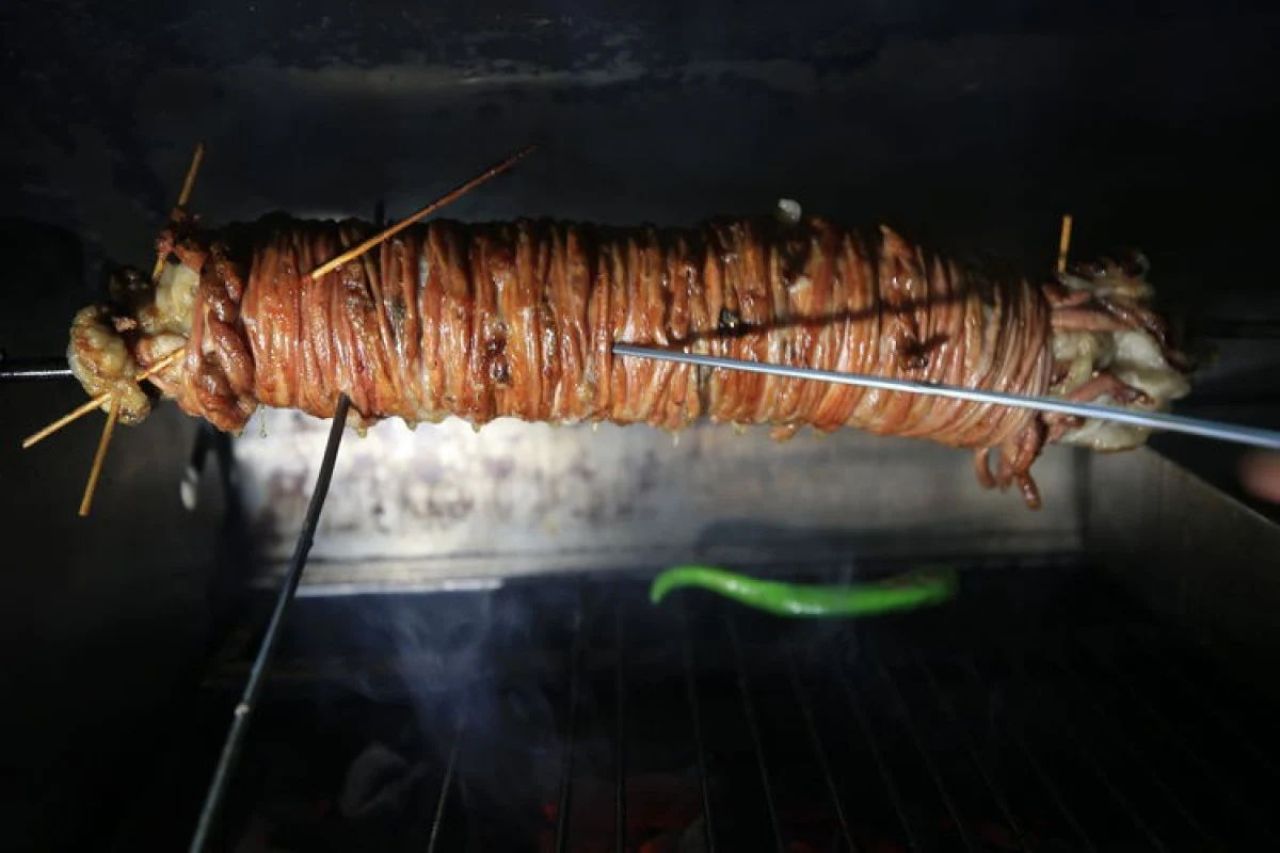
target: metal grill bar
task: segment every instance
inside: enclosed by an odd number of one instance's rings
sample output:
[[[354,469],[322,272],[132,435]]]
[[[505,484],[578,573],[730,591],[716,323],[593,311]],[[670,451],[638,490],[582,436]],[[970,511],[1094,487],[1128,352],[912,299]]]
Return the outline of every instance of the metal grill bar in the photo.
[[[1131,699],[1130,707],[1136,707],[1162,731],[1168,740],[1208,778],[1212,780],[1218,792],[1231,794],[1224,801],[1236,811],[1248,816],[1257,829],[1274,842],[1276,838],[1266,818],[1257,811],[1231,782],[1223,776],[1213,764],[1202,756],[1158,709],[1131,684],[1128,678],[1103,657],[1095,654],[1094,656],[1113,677]]]
[[[456,763],[462,740],[463,728],[459,727],[455,735],[434,813],[427,849],[428,853],[434,853],[439,837],[446,806],[452,788]]]
[[[1059,718],[1061,729],[1077,748],[1075,752],[1088,766],[1112,800],[1123,809],[1126,815],[1136,828],[1146,836],[1148,842],[1157,849],[1162,851],[1168,848],[1147,821],[1143,819],[1135,805],[1121,790],[1098,760],[1069,715],[1065,714]],[[1033,693],[1045,701],[1047,707],[1054,707],[1058,704],[1046,692],[1042,684],[1030,677],[1021,658],[1008,653],[1007,659],[1013,672]]]
[[[768,773],[761,736],[753,702],[750,695],[750,686],[739,636],[731,616],[726,613],[724,620],[733,651],[737,670],[737,681],[745,718],[752,743],[767,804],[767,808],[776,848],[781,853],[785,848],[774,792]]]
[[[580,660],[582,655],[583,621],[582,611],[580,607],[575,615],[574,634],[570,647],[570,679],[565,744],[556,822],[556,835],[555,848],[562,853],[568,849],[568,831],[569,813],[572,803],[572,785],[574,762],[577,711],[579,699]]]
[[[615,770],[616,780],[615,803],[615,849],[621,853],[626,850],[627,835],[626,798],[626,733],[624,663],[624,623],[623,606],[620,600],[616,610],[615,688],[616,718],[615,743]]]
[[[688,613],[682,601],[680,609],[682,648],[682,659],[685,681],[685,686],[693,727],[701,797],[702,801],[704,837],[708,853],[715,853],[716,847],[707,766],[707,753],[702,729],[701,712],[695,673],[695,664],[690,634]]]
[[[305,567],[329,487],[350,404],[346,394],[340,394],[316,481],[286,577],[280,588],[272,614],[252,667],[241,699],[237,706],[190,844],[190,850],[196,853],[204,850],[241,750],[247,730],[280,636],[288,609],[294,598]]]
[[[1129,740],[1116,730],[1112,742],[1120,747],[1133,763],[1134,767],[1145,767],[1152,782],[1182,819],[1212,847],[1219,846],[1200,821],[1196,819],[1164,778],[1152,767],[1151,763],[1143,758]],[[1117,727],[1114,717],[1106,712],[1090,692],[1084,681],[1066,656],[1060,656],[1056,662],[1058,667],[1069,679],[1073,685],[1075,695],[1088,707],[1092,709],[1096,718],[1104,722],[1114,731]]]
[[[1025,848],[1026,836],[1018,821],[1014,817],[1005,794],[984,762],[968,728],[961,723],[959,716],[950,700],[941,689],[931,669],[918,651],[912,650],[915,665],[922,675],[937,703],[952,726],[952,730],[957,733],[966,751],[977,770],[993,800],[1021,846]]]
[[[850,852],[858,850],[851,833],[843,805],[843,800],[836,787],[830,765],[826,758],[827,752],[823,744],[815,722],[810,698],[807,691],[802,684],[792,655],[787,653],[787,662],[793,693],[805,724],[815,758],[818,764],[840,827],[842,839]]]
[[[1131,631],[1130,635],[1137,640],[1132,647],[1138,649],[1146,659],[1152,662],[1179,686],[1180,692],[1216,721],[1221,728],[1230,733],[1255,760],[1276,778],[1280,778],[1280,769],[1247,733],[1236,717],[1220,705],[1209,700],[1214,691],[1198,690],[1187,681],[1187,676],[1181,672],[1138,631]]]
[[[965,848],[970,850],[974,849],[973,841],[960,812],[956,807],[931,753],[925,746],[923,740],[898,687],[893,677],[882,663],[876,663],[876,670],[881,680],[889,686],[889,690],[914,744],[924,763],[949,815],[957,828]]]
[[[1036,776],[1049,795],[1059,813],[1087,850],[1097,851],[1096,846],[1073,811],[1068,805],[1059,787],[1052,779],[1028,745],[1017,721],[1010,720],[1008,725],[1004,727]],[[971,656],[967,656],[964,669],[977,690],[983,690],[983,681],[975,663]]]
[[[907,814],[900,792],[889,771],[876,739],[871,731],[870,726],[860,699],[847,674],[842,667],[836,666],[836,677],[845,695],[864,740],[872,754],[873,760],[884,783],[886,791],[906,835],[909,848],[916,850],[922,849],[920,838]]]

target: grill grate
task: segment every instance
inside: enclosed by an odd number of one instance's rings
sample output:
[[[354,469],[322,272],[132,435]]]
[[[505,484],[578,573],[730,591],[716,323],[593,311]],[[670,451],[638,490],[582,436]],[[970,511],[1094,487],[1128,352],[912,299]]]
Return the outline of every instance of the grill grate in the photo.
[[[697,593],[650,608],[641,582],[566,578],[520,582],[492,591],[299,601],[229,797],[221,843],[229,850],[254,833],[277,849],[580,850],[869,850],[1156,849],[1246,846],[1274,836],[1268,797],[1279,781],[1272,706],[1176,635],[1131,608],[1100,580],[1065,560],[1035,566],[978,567],[964,572],[958,602],[935,611],[856,622],[788,622],[737,609]],[[374,742],[396,756],[360,804],[342,801],[360,757]],[[243,663],[224,664],[207,679],[203,717],[217,721],[243,678]],[[184,746],[190,780],[158,782],[196,798],[213,745],[198,739]],[[180,807],[170,829],[182,837]]]

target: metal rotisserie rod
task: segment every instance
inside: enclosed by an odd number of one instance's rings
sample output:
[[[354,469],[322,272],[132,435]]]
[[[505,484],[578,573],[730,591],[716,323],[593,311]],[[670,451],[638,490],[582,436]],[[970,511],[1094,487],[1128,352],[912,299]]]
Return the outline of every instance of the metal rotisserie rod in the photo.
[[[65,357],[58,357],[31,359],[9,359],[0,351],[0,382],[22,382],[73,379],[74,377]]]
[[[1011,406],[1039,411],[1110,421],[1276,450],[1280,450],[1280,431],[1166,413],[1125,409],[1113,406],[1075,402],[1049,397],[1017,394],[943,384],[774,364],[616,343],[612,348],[615,355],[659,360],[715,368],[873,388],[883,390]]]

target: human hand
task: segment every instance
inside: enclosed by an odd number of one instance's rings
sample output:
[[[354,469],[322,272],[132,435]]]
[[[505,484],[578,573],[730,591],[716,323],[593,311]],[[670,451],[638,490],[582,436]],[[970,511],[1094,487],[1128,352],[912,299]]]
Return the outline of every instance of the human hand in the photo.
[[[1280,503],[1280,454],[1272,453],[1251,453],[1244,458],[1240,465],[1240,477],[1245,490],[1254,496],[1271,502]]]

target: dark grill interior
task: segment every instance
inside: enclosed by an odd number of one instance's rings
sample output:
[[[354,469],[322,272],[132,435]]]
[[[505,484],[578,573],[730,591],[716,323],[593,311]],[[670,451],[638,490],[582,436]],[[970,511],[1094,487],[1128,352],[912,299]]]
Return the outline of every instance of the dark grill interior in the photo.
[[[792,622],[756,615],[693,593],[652,608],[643,582],[570,577],[435,595],[300,599],[253,727],[214,849],[597,850],[1201,849],[1248,846],[1273,835],[1270,811],[1276,776],[1275,706],[1203,656],[1192,642],[1140,612],[1116,590],[1069,558],[1037,557],[1033,560],[965,564],[957,602],[934,611],[853,622]],[[121,836],[124,848],[172,843],[184,837],[247,667],[253,636],[242,629],[203,684],[195,720],[203,737],[182,736],[154,775],[155,790]]]

